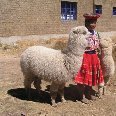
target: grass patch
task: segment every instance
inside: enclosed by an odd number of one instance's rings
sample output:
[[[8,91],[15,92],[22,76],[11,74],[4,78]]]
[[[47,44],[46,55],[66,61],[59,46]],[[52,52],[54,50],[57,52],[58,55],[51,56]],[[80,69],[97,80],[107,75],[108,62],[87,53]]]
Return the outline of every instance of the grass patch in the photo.
[[[116,36],[113,36],[112,39],[113,43],[115,46],[113,48],[113,52],[112,50],[113,53],[113,57],[115,62],[116,60]]]
[[[57,49],[61,50],[65,48],[66,46],[67,40],[69,39],[65,38],[61,38],[55,39],[57,38],[51,38],[53,39],[48,39],[46,40],[42,39],[38,40],[34,39],[28,40],[22,40],[15,42],[17,43],[13,45],[1,44],[0,42],[0,54],[5,55],[16,55],[20,56],[21,53],[26,49],[31,46],[42,45],[40,46],[44,46],[55,49],[59,50]]]
[[[40,45],[51,48],[59,50],[63,50],[66,46],[68,38],[56,38],[58,39],[54,38],[52,38],[50,39],[45,40],[43,39],[35,40],[37,39],[23,40],[17,41],[15,45],[11,45],[3,44],[0,43],[0,54],[3,55],[15,55],[20,56],[21,53],[26,49],[31,46]],[[116,46],[114,46],[113,49],[113,57],[116,62]],[[113,43],[116,44],[116,36],[113,36],[112,39]]]

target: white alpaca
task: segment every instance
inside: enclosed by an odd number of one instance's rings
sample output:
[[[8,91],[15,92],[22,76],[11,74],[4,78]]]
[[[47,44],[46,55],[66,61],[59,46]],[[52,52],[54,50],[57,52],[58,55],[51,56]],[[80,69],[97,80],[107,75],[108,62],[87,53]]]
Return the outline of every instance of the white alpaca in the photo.
[[[104,85],[99,85],[98,92],[99,90],[100,96],[100,98],[102,94],[105,94],[107,84],[108,84],[110,78],[114,75],[115,69],[115,64],[113,59],[112,52],[113,44],[111,38],[107,37],[101,37],[100,41],[101,47],[101,58],[100,56],[101,65],[103,73],[104,79]]]
[[[51,82],[52,82],[51,86],[50,87],[50,92],[53,106],[54,104],[55,106],[55,100],[58,92],[61,96],[62,101],[65,101],[64,96],[64,87],[66,82],[74,78],[74,77],[79,70],[81,66],[83,55],[84,51],[87,46],[87,42],[86,39],[89,35],[90,34],[85,26],[78,26],[78,27],[72,28],[70,33],[69,35],[69,39],[67,45],[67,47],[62,51],[44,47],[42,46],[34,46],[29,48],[22,53],[20,61],[21,68],[24,75],[24,86],[26,89],[30,89],[31,87],[31,83],[34,82],[35,89],[36,88],[39,92],[40,88],[41,79]]]

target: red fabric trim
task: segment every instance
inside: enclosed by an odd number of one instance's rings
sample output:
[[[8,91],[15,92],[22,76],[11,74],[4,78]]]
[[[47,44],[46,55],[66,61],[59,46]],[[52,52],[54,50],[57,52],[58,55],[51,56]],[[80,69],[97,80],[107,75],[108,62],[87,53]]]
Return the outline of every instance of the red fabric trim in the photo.
[[[83,15],[85,18],[86,19],[98,19],[100,16],[100,14],[95,14],[89,13],[91,14],[86,13]]]

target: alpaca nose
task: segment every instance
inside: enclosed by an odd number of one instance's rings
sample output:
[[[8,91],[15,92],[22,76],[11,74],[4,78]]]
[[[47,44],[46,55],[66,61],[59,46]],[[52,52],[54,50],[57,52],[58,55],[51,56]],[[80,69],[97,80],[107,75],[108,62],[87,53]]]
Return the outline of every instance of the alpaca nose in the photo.
[[[92,34],[88,31],[87,30],[87,35],[91,35]]]
[[[88,31],[87,33],[87,37],[90,37],[91,35],[92,34]]]

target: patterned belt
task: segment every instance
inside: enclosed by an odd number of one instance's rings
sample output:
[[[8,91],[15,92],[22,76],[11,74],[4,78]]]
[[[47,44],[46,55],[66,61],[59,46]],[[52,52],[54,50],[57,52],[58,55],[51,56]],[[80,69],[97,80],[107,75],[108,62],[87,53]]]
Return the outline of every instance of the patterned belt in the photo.
[[[90,50],[92,51],[85,51],[86,54],[96,54],[96,51],[94,50]]]

